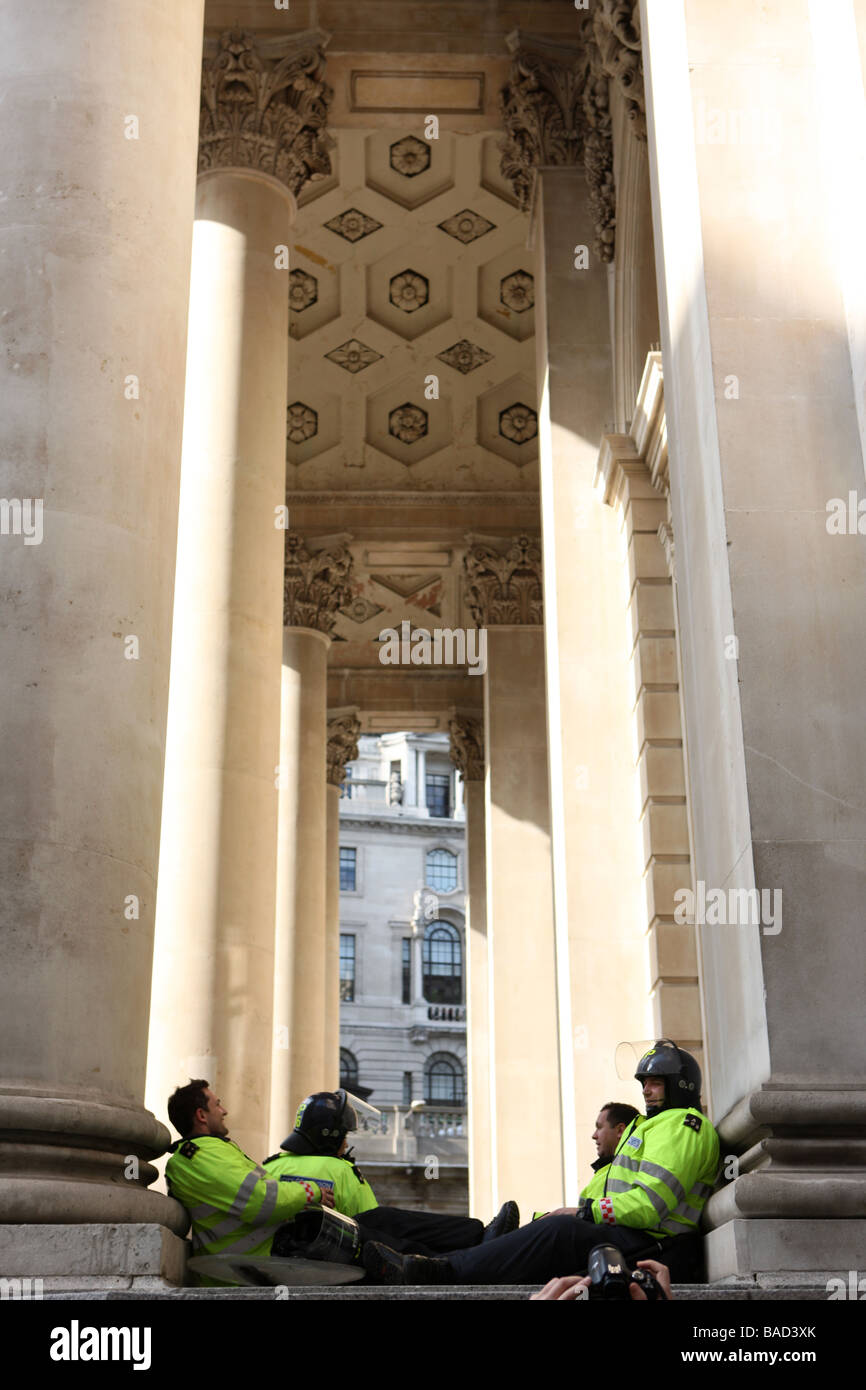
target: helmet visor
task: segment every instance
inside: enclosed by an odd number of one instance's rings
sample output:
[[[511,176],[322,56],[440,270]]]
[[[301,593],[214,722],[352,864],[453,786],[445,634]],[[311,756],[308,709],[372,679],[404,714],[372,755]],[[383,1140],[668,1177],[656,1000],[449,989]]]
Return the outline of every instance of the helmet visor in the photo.
[[[341,1090],[336,1093],[344,1098],[344,1108],[342,1118],[342,1122],[348,1132],[354,1132],[360,1130],[369,1130],[378,1131],[382,1113],[377,1109],[348,1091]]]
[[[618,1079],[622,1081],[634,1081],[639,1062],[655,1045],[655,1039],[638,1040],[621,1042],[617,1047],[615,1054],[615,1066]]]

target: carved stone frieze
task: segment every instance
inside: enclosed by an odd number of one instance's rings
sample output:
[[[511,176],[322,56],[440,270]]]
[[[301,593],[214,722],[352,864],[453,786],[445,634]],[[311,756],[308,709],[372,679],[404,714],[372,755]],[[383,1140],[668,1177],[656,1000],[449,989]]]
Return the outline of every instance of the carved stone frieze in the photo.
[[[360,720],[353,714],[344,714],[327,721],[327,780],[330,784],[341,787],[345,777],[346,764],[358,757],[358,739],[361,728]]]
[[[536,538],[522,534],[510,542],[504,541],[501,546],[469,539],[471,543],[464,560],[467,605],[473,619],[480,628],[495,625],[542,625],[543,619],[542,560],[540,541]]]
[[[502,145],[502,173],[510,180],[521,207],[529,207],[536,171],[543,166],[584,164],[596,232],[594,251],[604,262],[613,260],[615,235],[615,194],[609,84],[614,81],[623,94],[636,137],[647,139],[638,4],[635,0],[600,0],[578,20],[576,47],[568,49],[515,32],[508,41],[514,55],[509,79],[501,95],[501,111],[507,135]]]
[[[224,31],[217,41],[206,42],[203,66],[198,172],[222,168],[249,168],[274,176],[296,196],[312,177],[330,174],[329,139],[325,130],[332,90],[324,81],[324,56],[318,43],[308,39],[259,40],[254,33],[237,28]]]
[[[451,738],[450,751],[450,760],[459,769],[464,781],[474,781],[483,780],[485,772],[484,733],[483,719],[476,717],[456,715],[449,720],[449,729]]]
[[[349,602],[351,595],[350,579],[353,562],[351,554],[344,546],[312,553],[308,551],[301,536],[289,530],[286,534],[284,572],[284,626],[304,627],[314,629],[330,635],[335,624],[338,610]]]

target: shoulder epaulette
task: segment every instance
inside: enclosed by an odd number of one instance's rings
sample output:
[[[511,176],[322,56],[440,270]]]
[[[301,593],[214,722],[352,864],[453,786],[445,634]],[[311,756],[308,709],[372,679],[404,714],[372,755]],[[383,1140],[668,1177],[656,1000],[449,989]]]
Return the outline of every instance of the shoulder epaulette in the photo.
[[[179,1152],[188,1159],[192,1159],[198,1150],[198,1145],[191,1140],[188,1140],[180,1145]]]
[[[699,1132],[702,1126],[702,1117],[696,1114],[689,1113],[685,1117],[683,1123],[686,1126],[691,1128],[697,1132]]]

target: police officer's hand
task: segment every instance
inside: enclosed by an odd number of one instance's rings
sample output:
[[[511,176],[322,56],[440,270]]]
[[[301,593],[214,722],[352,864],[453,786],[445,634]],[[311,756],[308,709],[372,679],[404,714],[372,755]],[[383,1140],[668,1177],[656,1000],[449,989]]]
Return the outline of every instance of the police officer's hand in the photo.
[[[333,1209],[335,1205],[333,1192],[324,1188],[320,1188],[322,1206]]]
[[[590,1282],[589,1276],[568,1276],[551,1279],[539,1293],[531,1295],[531,1300],[567,1301],[584,1299],[588,1296],[587,1292]]]
[[[669,1300],[673,1298],[671,1288],[670,1273],[668,1267],[655,1260],[643,1260],[637,1262],[637,1267],[646,1270],[654,1275],[661,1288],[664,1299]],[[648,1301],[646,1294],[637,1284],[629,1283],[629,1298],[634,1301]]]

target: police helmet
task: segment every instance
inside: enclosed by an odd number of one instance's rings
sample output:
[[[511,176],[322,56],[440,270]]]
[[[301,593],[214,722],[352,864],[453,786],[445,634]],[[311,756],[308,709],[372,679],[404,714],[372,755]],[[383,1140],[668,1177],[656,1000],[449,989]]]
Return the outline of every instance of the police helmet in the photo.
[[[647,1117],[651,1117],[665,1109],[700,1107],[701,1085],[702,1077],[697,1061],[691,1054],[666,1038],[656,1042],[638,1063],[634,1078],[642,1083],[647,1079],[663,1079],[665,1084],[664,1101],[646,1106]]]
[[[335,1092],[319,1092],[306,1097],[301,1103],[297,1111],[294,1131],[281,1143],[281,1148],[287,1152],[309,1155],[337,1155],[347,1133],[356,1128],[357,1121],[355,1113],[348,1101],[347,1093],[341,1089]]]

